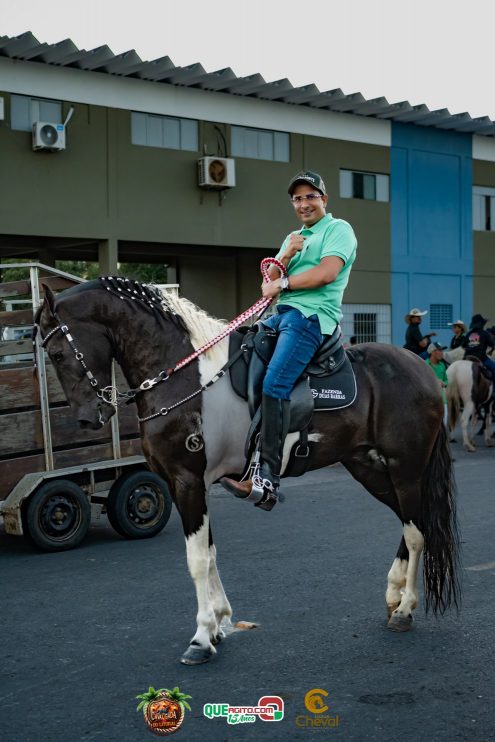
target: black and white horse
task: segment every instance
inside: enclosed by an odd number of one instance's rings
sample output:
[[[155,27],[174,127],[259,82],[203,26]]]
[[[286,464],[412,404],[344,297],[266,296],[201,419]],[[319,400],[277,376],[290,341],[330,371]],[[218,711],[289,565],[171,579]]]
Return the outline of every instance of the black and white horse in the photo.
[[[183,524],[189,570],[195,585],[198,606],[196,631],[181,660],[188,665],[208,661],[230,623],[232,611],[219,576],[207,504],[208,488],[226,474],[241,473],[245,465],[243,449],[250,422],[247,403],[234,393],[227,374],[205,390],[205,386],[227,361],[227,339],[171,375],[169,370],[225,327],[185,299],[168,294],[159,295],[151,288],[128,280],[107,278],[91,281],[61,293],[55,300],[48,287],[36,320],[44,343],[77,420],[83,426],[98,429],[115,413],[116,390],[110,390],[112,357],[116,359],[136,397],[143,449],[151,468],[167,480]],[[349,351],[358,385],[357,401],[348,408],[315,414],[311,435],[310,470],[340,462],[372,495],[391,508],[403,523],[403,537],[388,574],[386,597],[390,629],[409,630],[418,601],[417,578],[420,555],[424,549],[424,580],[426,608],[441,612],[458,601],[459,593],[456,572],[458,543],[451,458],[442,419],[443,407],[436,377],[423,361],[404,350],[381,344],[362,344]],[[287,453],[297,434],[289,434],[286,444]]]
[[[447,369],[448,384],[447,389],[447,399],[449,414],[449,429],[452,435],[456,425],[460,420],[464,446],[467,451],[472,452],[476,450],[474,442],[474,428],[479,410],[485,407],[484,430],[485,446],[490,447],[494,445],[491,435],[492,431],[493,395],[493,384],[482,372],[480,362],[465,360],[455,360]]]

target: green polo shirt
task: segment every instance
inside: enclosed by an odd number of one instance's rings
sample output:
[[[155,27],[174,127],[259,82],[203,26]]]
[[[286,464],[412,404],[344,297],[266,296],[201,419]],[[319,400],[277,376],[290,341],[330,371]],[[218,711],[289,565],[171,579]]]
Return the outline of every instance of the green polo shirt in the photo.
[[[298,233],[305,237],[304,248],[292,258],[288,266],[288,276],[296,275],[318,266],[322,258],[335,255],[343,260],[344,264],[335,281],[319,288],[282,291],[277,303],[297,308],[306,318],[317,313],[322,334],[331,334],[342,319],[341,309],[343,294],[348,282],[351,268],[356,256],[357,242],[353,229],[346,221],[333,218],[329,212],[311,227],[304,226]],[[276,257],[281,258],[291,236],[289,233]]]
[[[430,358],[426,359],[426,364],[430,366],[439,380],[439,382],[444,382],[447,387],[448,384],[447,368],[444,360],[440,360],[438,364],[433,364]],[[445,388],[441,387],[442,398],[445,405],[447,401],[445,390]]]

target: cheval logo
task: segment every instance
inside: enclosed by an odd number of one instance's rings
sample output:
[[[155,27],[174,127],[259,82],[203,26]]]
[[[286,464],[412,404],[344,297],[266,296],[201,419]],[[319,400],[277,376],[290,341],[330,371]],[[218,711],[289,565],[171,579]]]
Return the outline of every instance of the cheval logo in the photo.
[[[328,710],[328,706],[323,702],[323,697],[328,697],[328,692],[322,689],[316,688],[307,692],[304,699],[304,702],[307,710],[312,713],[317,714],[323,713]]]
[[[229,725],[233,725],[243,723],[254,723],[258,717],[261,721],[272,722],[281,721],[284,716],[284,702],[279,696],[263,696],[259,700],[257,705],[253,706],[241,705],[243,706],[236,706],[225,703],[208,703],[204,704],[203,711],[204,716],[210,719],[219,718],[224,718]]]
[[[148,692],[135,696],[140,702],[137,707],[138,711],[142,709],[144,718],[149,730],[153,733],[160,736],[168,735],[178,731],[182,724],[184,719],[186,709],[191,710],[187,701],[192,697],[187,694],[181,693],[178,687],[173,688],[172,690],[162,689],[157,690],[150,686]]]
[[[321,727],[334,728],[339,726],[340,718],[338,714],[333,716],[323,714],[329,710],[326,700],[329,695],[327,691],[321,688],[314,688],[307,692],[304,698],[304,703],[307,710],[312,715],[304,714],[300,714],[296,716],[295,723],[297,728],[317,728]]]

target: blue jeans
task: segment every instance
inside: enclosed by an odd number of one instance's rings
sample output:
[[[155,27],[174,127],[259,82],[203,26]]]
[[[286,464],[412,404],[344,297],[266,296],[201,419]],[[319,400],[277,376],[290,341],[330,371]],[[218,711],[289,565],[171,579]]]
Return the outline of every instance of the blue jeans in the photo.
[[[263,394],[278,399],[289,399],[294,386],[303,373],[306,367],[323,341],[318,316],[314,314],[307,318],[298,310],[287,305],[282,305],[277,308],[277,313],[261,323],[266,326],[271,328],[278,333],[278,338],[274,353],[268,367],[263,384]]]
[[[494,361],[489,357],[485,357],[483,360],[483,364],[492,372],[493,378],[495,381],[495,361]]]

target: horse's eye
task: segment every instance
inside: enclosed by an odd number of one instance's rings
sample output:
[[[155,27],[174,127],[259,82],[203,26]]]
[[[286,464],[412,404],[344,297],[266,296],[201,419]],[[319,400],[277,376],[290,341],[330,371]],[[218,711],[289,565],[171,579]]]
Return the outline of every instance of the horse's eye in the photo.
[[[59,363],[62,361],[63,357],[63,352],[59,351],[60,352],[56,352],[53,356],[53,360],[57,363]]]

